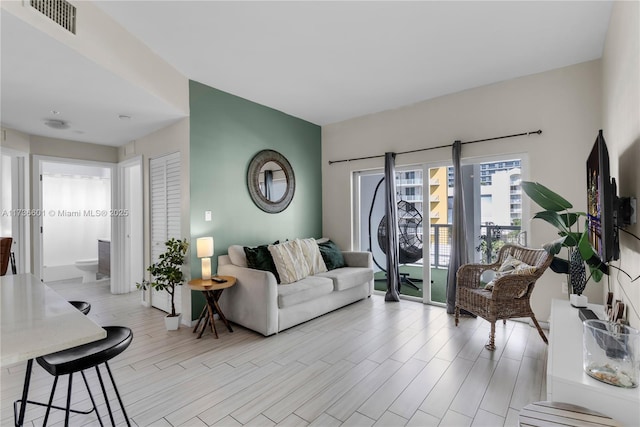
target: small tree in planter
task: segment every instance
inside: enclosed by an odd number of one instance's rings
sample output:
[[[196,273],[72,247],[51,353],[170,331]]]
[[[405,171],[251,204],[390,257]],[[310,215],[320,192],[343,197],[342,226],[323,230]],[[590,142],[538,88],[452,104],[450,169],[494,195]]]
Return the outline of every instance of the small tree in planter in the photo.
[[[149,286],[159,291],[166,290],[169,294],[171,298],[171,313],[166,317],[167,329],[177,329],[179,325],[179,320],[180,314],[176,314],[174,298],[175,296],[176,286],[180,286],[184,281],[184,276],[182,270],[189,244],[186,239],[180,240],[173,238],[165,242],[166,251],[159,256],[159,261],[149,266],[146,270],[150,273],[152,281],[145,280],[141,283],[136,283],[139,289],[147,290]],[[168,327],[172,319],[175,323],[175,327]]]

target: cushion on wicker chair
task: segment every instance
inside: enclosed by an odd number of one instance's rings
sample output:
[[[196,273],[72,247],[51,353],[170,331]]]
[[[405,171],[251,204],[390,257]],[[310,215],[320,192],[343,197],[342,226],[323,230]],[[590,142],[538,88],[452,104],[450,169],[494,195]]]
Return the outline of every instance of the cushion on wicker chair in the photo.
[[[503,263],[503,267],[509,261],[509,268],[502,270],[502,266],[495,275],[494,279],[485,285],[484,289],[489,290],[493,290],[495,281],[500,278],[505,276],[512,275],[524,275],[533,274],[537,271],[537,267],[531,266],[518,260],[514,259],[508,260]],[[519,298],[525,295],[528,289],[526,287],[518,294],[518,298]],[[511,268],[514,264],[516,268]]]

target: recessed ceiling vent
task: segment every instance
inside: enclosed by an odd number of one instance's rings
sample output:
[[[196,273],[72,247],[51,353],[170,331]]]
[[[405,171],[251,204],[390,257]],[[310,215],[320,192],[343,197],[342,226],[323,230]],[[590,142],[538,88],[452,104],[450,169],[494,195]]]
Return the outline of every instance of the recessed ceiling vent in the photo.
[[[31,6],[67,30],[74,34],[76,31],[76,7],[64,0],[30,0]]]
[[[49,127],[55,129],[59,129],[59,130],[63,129],[67,129],[70,127],[68,123],[62,120],[50,119],[49,120],[45,120],[44,124]]]

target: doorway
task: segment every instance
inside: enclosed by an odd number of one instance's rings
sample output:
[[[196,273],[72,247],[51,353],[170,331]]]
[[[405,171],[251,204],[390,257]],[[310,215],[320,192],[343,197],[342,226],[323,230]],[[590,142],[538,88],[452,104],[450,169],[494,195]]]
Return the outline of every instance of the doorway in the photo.
[[[113,238],[118,260],[117,264],[122,267],[113,273],[117,280],[112,283],[112,293],[126,293],[136,290],[136,283],[141,283],[144,276],[143,245],[143,178],[142,157],[138,156],[118,164],[117,209],[114,210],[115,217]]]
[[[116,165],[109,163],[40,156],[34,156],[33,182],[37,195],[34,208],[44,214],[33,220],[34,249],[34,274],[44,281],[52,281],[87,276],[94,277],[94,271],[87,273],[78,269],[75,262],[79,260],[92,261],[97,260],[99,265],[95,280],[103,278],[99,272],[106,258],[106,274],[110,279],[110,291],[115,294],[131,292],[136,289],[135,284],[143,278],[143,199],[142,160],[139,156]]]
[[[27,189],[29,188],[28,153],[18,151],[1,147],[0,166],[2,186],[0,196],[0,236],[13,238],[11,251],[14,257],[16,268],[18,274],[30,271],[30,233],[28,222],[35,212],[29,209],[28,194]],[[11,274],[13,269],[9,268],[7,274]]]
[[[84,282],[96,281],[101,277],[97,271],[100,260],[107,265],[111,265],[109,248],[99,257],[99,241],[111,243],[112,178],[113,164],[66,159],[38,157],[36,161],[39,187],[39,203],[42,214],[37,221],[39,240],[35,272],[45,282],[83,278]],[[82,264],[83,271],[77,267]],[[106,273],[110,275],[108,267]]]
[[[425,270],[424,262],[423,225],[428,223],[424,217],[423,166],[397,167],[395,177],[398,220],[399,260],[399,268],[401,279],[400,294],[406,297],[421,300],[425,297]],[[384,236],[386,232],[384,204],[384,171],[380,169],[368,171],[358,172],[354,175],[357,196],[354,204],[359,210],[356,227],[360,250],[371,251],[374,263],[374,290],[379,291],[386,291],[386,252]]]

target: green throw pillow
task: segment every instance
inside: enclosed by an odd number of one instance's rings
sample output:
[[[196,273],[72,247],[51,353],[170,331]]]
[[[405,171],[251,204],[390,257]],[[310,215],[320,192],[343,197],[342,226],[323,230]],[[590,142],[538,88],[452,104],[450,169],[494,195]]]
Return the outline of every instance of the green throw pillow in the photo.
[[[318,244],[318,246],[320,251],[323,259],[328,270],[332,270],[338,268],[345,267],[346,265],[342,252],[336,244],[330,240]]]
[[[273,273],[278,283],[280,283],[280,279],[272,257],[268,249],[268,245],[262,245],[255,247],[244,247],[244,251],[247,259],[247,264],[248,268],[256,269],[265,271],[269,271]],[[278,242],[273,243],[277,244]]]

